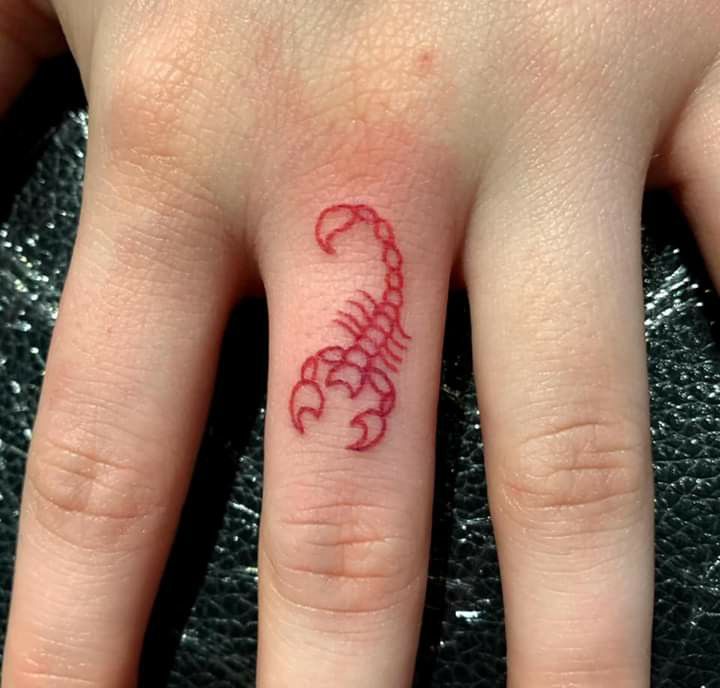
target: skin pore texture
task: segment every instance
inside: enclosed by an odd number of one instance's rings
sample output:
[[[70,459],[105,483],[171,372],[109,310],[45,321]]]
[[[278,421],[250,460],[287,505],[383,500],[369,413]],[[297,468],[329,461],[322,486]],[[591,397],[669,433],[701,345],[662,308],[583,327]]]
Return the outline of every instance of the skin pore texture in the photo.
[[[674,186],[690,217],[717,284],[720,250],[720,59],[720,5],[714,0],[443,0],[337,2],[333,0],[55,0],[39,15],[33,2],[0,2],[0,109],[6,109],[43,51],[62,31],[78,65],[89,101],[89,136],[80,228],[52,342],[28,460],[2,678],[2,688],[134,688],[145,629],[182,507],[202,433],[225,325],[237,300],[261,292],[267,296],[270,336],[262,511],[258,548],[258,687],[262,688],[398,688],[412,685],[427,570],[434,472],[436,408],[447,294],[451,282],[467,289],[471,311],[474,366],[492,518],[502,578],[509,688],[605,687],[638,688],[649,686],[653,603],[653,497],[643,319],[639,213],[647,180]]]

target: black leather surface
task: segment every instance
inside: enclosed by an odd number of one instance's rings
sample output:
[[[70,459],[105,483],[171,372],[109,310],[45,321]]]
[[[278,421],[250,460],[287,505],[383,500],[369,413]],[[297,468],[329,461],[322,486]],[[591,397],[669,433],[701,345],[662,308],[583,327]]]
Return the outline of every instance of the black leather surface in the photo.
[[[653,674],[655,686],[693,688],[720,686],[720,350],[717,329],[718,303],[684,223],[665,195],[648,198],[644,237],[646,307],[655,467],[657,483],[657,590]],[[263,400],[266,365],[266,316],[262,302],[240,305],[228,330],[215,399],[184,516],[148,634],[141,673],[143,686],[184,688],[253,686],[256,620],[256,547],[261,487]],[[12,570],[22,472],[58,296],[69,258],[79,210],[86,122],[73,73],[66,64],[39,81],[0,131],[3,174],[0,203],[0,539],[1,615],[6,616]],[[437,486],[430,581],[417,670],[417,686],[504,686],[504,640],[497,560],[485,496],[482,444],[471,376],[468,311],[463,295],[454,295],[450,306],[439,417]]]

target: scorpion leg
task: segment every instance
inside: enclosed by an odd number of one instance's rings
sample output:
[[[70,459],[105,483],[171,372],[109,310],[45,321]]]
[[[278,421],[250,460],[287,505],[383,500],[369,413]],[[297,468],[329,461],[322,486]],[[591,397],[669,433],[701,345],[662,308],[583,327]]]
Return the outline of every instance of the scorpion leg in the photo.
[[[379,351],[378,354],[384,365],[392,371],[395,372],[399,372],[399,368],[394,364],[387,359],[382,351]]]
[[[388,337],[388,342],[390,342],[395,346],[401,350],[405,351],[409,348],[406,345],[396,340],[394,336],[391,333]]]
[[[377,308],[378,304],[377,300],[372,297],[368,292],[362,289],[358,289],[358,293],[362,296],[367,300],[368,300],[374,309]]]
[[[363,325],[355,316],[350,313],[345,311],[341,310],[337,311],[337,315],[344,318],[352,324],[354,328],[361,332],[362,332],[366,325]]]
[[[405,331],[398,320],[395,323],[395,327],[402,337],[406,339],[412,339],[412,337],[408,334]]]
[[[391,358],[399,363],[403,361],[402,357],[390,350],[386,343],[380,347],[382,352],[390,356]]]
[[[356,307],[367,325],[371,320],[371,314],[363,304],[353,299],[349,299],[347,304]]]
[[[359,332],[353,327],[344,321],[338,318],[337,318],[332,321],[343,328],[347,331],[355,338],[359,337],[361,333]]]

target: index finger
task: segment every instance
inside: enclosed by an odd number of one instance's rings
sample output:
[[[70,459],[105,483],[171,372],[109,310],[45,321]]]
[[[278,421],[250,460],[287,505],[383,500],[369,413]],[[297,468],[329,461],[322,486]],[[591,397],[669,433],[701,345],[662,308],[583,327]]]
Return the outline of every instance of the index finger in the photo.
[[[146,624],[186,491],[212,387],[216,357],[237,282],[236,251],[227,246],[214,210],[187,186],[178,187],[179,170],[173,170],[172,183],[150,157],[114,146],[109,156],[96,127],[91,130],[84,202],[79,232],[53,338],[30,451],[23,494],[14,584],[2,675],[3,687],[125,686],[134,684]]]

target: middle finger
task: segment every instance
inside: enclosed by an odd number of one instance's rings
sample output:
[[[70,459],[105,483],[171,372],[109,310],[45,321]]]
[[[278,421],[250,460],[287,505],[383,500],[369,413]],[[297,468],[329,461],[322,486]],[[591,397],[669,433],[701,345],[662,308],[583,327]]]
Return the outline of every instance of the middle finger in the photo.
[[[397,688],[411,683],[425,586],[430,524],[437,391],[444,315],[453,242],[447,228],[455,207],[446,181],[438,177],[413,186],[429,165],[409,162],[396,183],[376,171],[358,187],[355,175],[331,196],[326,191],[303,195],[300,202],[284,202],[281,211],[263,219],[261,235],[270,237],[260,251],[271,321],[265,475],[259,561],[260,583],[258,686],[369,686]]]

